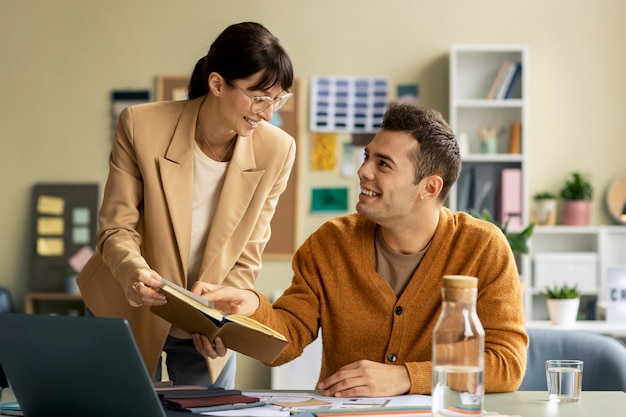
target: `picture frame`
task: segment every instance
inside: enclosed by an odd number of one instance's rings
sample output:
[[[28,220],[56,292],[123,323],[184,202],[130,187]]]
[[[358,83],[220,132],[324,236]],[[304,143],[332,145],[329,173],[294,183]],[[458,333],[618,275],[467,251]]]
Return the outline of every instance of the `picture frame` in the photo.
[[[187,90],[190,79],[190,74],[167,74],[165,75],[158,75],[156,85],[156,101],[175,100],[182,100],[187,99]]]

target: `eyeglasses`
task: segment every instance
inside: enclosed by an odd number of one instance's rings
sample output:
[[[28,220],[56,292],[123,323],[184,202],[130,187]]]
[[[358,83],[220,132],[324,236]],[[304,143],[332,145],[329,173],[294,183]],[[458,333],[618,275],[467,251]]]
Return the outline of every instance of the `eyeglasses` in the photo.
[[[292,93],[287,93],[283,95],[277,97],[273,99],[267,96],[253,96],[249,94],[243,89],[236,84],[232,83],[235,87],[245,95],[251,99],[251,104],[250,111],[255,114],[261,113],[271,106],[273,113],[281,109],[293,95]]]

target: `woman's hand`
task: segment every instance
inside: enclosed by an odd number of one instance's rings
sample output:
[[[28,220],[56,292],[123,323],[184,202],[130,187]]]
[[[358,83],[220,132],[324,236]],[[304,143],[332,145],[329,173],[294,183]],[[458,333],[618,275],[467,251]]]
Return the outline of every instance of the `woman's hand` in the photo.
[[[251,315],[259,308],[259,300],[257,295],[253,291],[227,286],[219,286],[198,281],[193,286],[191,290],[194,293],[214,302],[215,308],[226,314],[237,314],[247,316]]]
[[[162,287],[160,275],[155,270],[141,268],[143,269],[136,269],[133,278],[128,281],[126,292],[126,296],[132,306],[137,307],[144,305],[162,305],[166,303],[166,297],[158,291]]]
[[[214,359],[218,357],[222,357],[226,355],[227,349],[224,344],[220,337],[216,337],[213,343],[210,342],[208,338],[204,335],[195,332],[192,336],[194,344],[197,350],[203,357],[208,358]]]

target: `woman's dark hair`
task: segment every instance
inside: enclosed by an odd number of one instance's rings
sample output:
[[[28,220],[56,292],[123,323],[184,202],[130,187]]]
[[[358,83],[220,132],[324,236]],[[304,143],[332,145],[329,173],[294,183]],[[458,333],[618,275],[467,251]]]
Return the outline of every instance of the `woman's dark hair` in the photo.
[[[443,185],[440,195],[441,202],[446,198],[452,186],[458,179],[461,168],[461,161],[459,148],[454,133],[441,114],[436,110],[409,104],[402,104],[392,103],[387,110],[383,118],[381,128],[385,130],[407,132],[416,139],[419,145],[412,156],[415,168],[415,185],[427,176],[438,175],[443,179]]]
[[[268,90],[278,83],[285,92],[293,85],[293,68],[291,60],[277,38],[262,25],[254,22],[242,22],[228,27],[220,34],[212,44],[207,54],[197,62],[192,74],[188,89],[188,95],[190,99],[198,98],[208,93],[208,76],[213,72],[218,72],[230,85],[235,80],[245,78],[262,71],[262,76],[256,84],[250,87],[251,90]]]

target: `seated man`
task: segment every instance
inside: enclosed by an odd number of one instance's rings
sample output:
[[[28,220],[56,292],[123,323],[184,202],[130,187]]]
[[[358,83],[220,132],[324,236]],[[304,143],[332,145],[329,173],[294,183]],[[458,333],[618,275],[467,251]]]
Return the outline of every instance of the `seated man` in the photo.
[[[297,251],[293,260],[294,275],[291,285],[273,305],[263,295],[253,291],[198,283],[192,290],[215,302],[216,307],[226,312],[248,315],[285,335],[291,343],[272,365],[279,365],[296,358],[317,336],[321,327],[323,348],[320,378],[317,388],[331,396],[388,396],[408,393],[431,394],[432,332],[441,310],[441,284],[443,275],[470,275],[478,278],[477,311],[485,330],[484,382],[486,392],[516,391],[524,376],[528,338],[525,329],[520,283],[514,258],[507,239],[495,225],[463,213],[453,213],[442,204],[459,175],[461,164],[458,146],[452,131],[437,111],[405,104],[391,106],[385,114],[381,129],[365,149],[365,159],[358,172],[361,190],[355,213],[328,221],[309,237]],[[194,343],[201,354],[211,357],[225,354],[221,340],[210,341],[204,336],[194,335]]]

